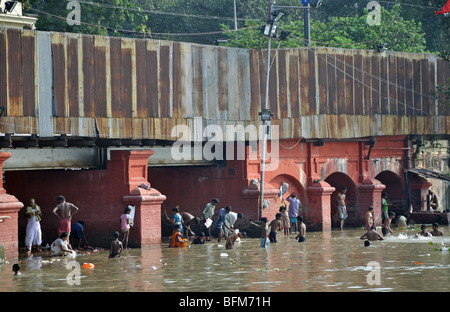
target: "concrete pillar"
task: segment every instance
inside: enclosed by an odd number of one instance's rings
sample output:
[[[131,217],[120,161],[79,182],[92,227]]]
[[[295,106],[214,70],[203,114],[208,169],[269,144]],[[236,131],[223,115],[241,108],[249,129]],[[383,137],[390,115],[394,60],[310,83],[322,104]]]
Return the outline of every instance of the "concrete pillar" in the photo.
[[[159,191],[153,188],[149,190],[144,187],[152,185],[148,180],[148,158],[155,152],[150,150],[143,151],[111,151],[111,159],[118,170],[122,169],[124,176],[124,183],[127,188],[126,193],[123,197],[124,204],[135,206],[135,213],[133,229],[130,233],[129,241],[129,245],[142,247],[161,242],[161,205],[166,200],[166,196],[162,195]]]
[[[330,231],[332,226],[331,221],[331,195],[335,190],[335,188],[330,186],[329,184],[323,181],[319,181],[314,183],[306,188],[309,206],[308,212],[308,223],[318,228],[307,227],[309,229],[326,231]]]
[[[153,244],[159,244],[161,241],[161,207],[167,196],[165,196],[155,189],[147,190],[140,187],[135,187],[130,193],[130,194],[123,197],[123,201],[127,205],[135,206],[134,231],[130,233],[129,244],[137,244],[141,247],[149,246]]]
[[[381,194],[385,187],[381,182],[375,179],[365,178],[364,183],[358,184],[359,198],[359,204],[356,208],[355,221],[355,225],[365,225],[365,215],[368,210],[369,206],[374,206],[374,223],[377,227],[382,224],[381,203]]]
[[[3,247],[1,256],[10,259],[18,258],[19,253],[18,250],[18,212],[24,205],[14,196],[7,194],[3,186],[3,164],[7,159],[11,157],[11,153],[7,152],[0,152],[0,243]],[[5,260],[0,258],[0,263]]]

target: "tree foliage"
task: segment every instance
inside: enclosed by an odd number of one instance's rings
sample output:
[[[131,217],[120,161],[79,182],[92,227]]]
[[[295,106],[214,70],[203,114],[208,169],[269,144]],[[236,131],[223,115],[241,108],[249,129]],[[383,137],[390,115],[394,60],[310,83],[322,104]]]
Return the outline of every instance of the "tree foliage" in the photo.
[[[81,25],[69,26],[65,19],[69,11],[66,6],[70,0],[24,0],[26,12],[38,15],[37,29],[42,30],[122,36],[149,37],[160,39],[212,44],[218,39],[229,39],[228,46],[263,48],[267,41],[256,28],[265,23],[268,11],[268,0],[78,0],[81,6]],[[385,43],[389,49],[397,51],[430,52],[445,57],[450,55],[450,18],[443,15],[437,16],[434,12],[442,7],[446,0],[404,0],[378,1],[382,7],[383,16],[381,26],[371,26],[367,24],[367,5],[370,0],[324,0],[323,5],[311,12],[311,37],[313,45],[319,45],[358,48],[372,48],[379,42]],[[303,46],[303,9],[286,9],[287,17],[283,21],[282,28],[292,34],[287,41],[279,44],[285,47]],[[277,0],[275,5],[294,6],[301,6],[301,0]],[[236,3],[236,11],[238,19],[238,28],[244,29],[236,33],[232,31],[234,27],[233,3]]]

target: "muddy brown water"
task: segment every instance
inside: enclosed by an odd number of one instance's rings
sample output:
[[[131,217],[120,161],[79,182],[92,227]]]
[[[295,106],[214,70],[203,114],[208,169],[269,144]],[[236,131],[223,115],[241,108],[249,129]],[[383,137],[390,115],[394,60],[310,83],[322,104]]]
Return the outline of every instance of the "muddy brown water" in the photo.
[[[450,228],[443,226],[444,237],[414,238],[415,230],[411,230],[403,235],[395,234],[379,242],[373,242],[367,248],[359,238],[365,232],[360,229],[326,232],[309,232],[305,243],[299,243],[291,236],[278,235],[278,242],[265,249],[259,247],[260,239],[246,238],[237,243],[234,250],[226,250],[223,243],[219,243],[215,240],[202,245],[192,245],[188,248],[167,248],[167,242],[147,248],[130,249],[123,252],[120,258],[108,259],[108,250],[87,254],[80,254],[75,258],[33,255],[33,257],[19,256],[22,276],[13,276],[12,266],[16,261],[0,265],[0,292],[117,292],[130,291],[153,292],[206,292],[210,291],[227,292],[343,292],[362,292],[415,291],[440,292],[449,290],[450,280],[450,252],[441,251],[442,246],[450,247]],[[93,263],[94,268],[83,268],[84,263]]]

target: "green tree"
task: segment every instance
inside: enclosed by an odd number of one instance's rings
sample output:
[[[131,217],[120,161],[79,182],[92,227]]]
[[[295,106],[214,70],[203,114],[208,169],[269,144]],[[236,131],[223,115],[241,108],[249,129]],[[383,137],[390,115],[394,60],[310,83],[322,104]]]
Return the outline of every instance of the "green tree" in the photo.
[[[319,20],[311,20],[311,45],[326,46],[332,46],[349,48],[372,49],[377,48],[377,44],[382,43],[386,45],[388,49],[395,51],[416,52],[425,52],[426,48],[425,35],[421,28],[421,22],[410,21],[403,19],[400,14],[401,9],[398,5],[393,7],[391,11],[381,8],[381,25],[371,25],[367,24],[367,9],[362,16],[356,15],[349,17],[333,17],[326,23]],[[229,39],[225,46],[245,47],[258,49],[267,47],[267,39],[261,39],[263,36],[260,30],[256,24],[247,23],[248,28],[236,33],[227,32],[226,35]],[[287,40],[279,43],[280,47],[295,47],[304,46],[304,41],[303,37],[304,25],[303,21],[295,20],[289,20],[279,24],[281,29],[290,32]],[[223,25],[223,30],[229,30],[228,25]]]
[[[66,8],[69,1],[53,0],[26,0],[24,12],[30,13],[38,15],[38,20],[35,27],[39,30],[50,31],[69,32],[117,36],[133,36],[140,30],[145,29],[146,15],[139,13],[143,0],[136,1],[130,0],[103,0],[95,2],[93,1],[79,1],[81,8],[80,19],[81,25],[69,25],[66,19],[71,10]]]

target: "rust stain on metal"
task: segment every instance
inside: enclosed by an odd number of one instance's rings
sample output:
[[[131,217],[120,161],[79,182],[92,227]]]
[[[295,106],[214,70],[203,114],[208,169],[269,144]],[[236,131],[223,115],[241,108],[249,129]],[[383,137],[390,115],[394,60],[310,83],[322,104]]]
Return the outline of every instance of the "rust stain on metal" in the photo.
[[[158,139],[167,140],[174,139],[171,134],[172,127],[183,124],[201,134],[199,119],[203,125],[259,125],[259,113],[265,102],[267,59],[267,50],[248,50],[163,41],[55,33],[51,33],[53,81],[39,81],[39,67],[36,63],[38,42],[36,32],[9,29],[0,33],[0,105],[7,108],[0,130],[4,132],[27,133],[39,133],[38,111],[40,83],[52,83],[54,132],[108,138]],[[274,114],[273,124],[279,126],[281,138],[346,138],[372,135],[447,134],[449,130],[449,108],[440,105],[434,94],[437,85],[445,83],[450,74],[450,64],[435,56],[427,54],[399,53],[314,47],[307,48],[271,50],[268,105]]]

